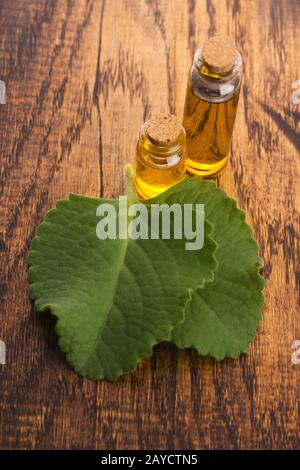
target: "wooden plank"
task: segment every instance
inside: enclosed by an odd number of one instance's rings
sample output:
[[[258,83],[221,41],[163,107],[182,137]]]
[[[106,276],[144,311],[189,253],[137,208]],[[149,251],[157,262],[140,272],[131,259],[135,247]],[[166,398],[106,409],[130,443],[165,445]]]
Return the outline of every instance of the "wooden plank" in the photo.
[[[299,337],[299,196],[295,189],[299,179],[299,107],[291,102],[291,82],[300,78],[300,3],[296,0],[247,0],[168,1],[158,0],[115,0],[33,1],[12,0],[0,3],[0,78],[7,84],[7,105],[0,105],[0,277],[0,338],[7,344],[7,364],[0,368],[0,448],[65,448],[155,449],[190,448],[299,448],[299,401],[300,367],[292,364],[291,342]],[[90,195],[116,196],[122,192],[122,167],[127,162],[134,162],[135,148],[139,128],[151,111],[170,111],[182,115],[187,75],[195,45],[215,32],[234,35],[245,62],[245,74],[233,141],[231,163],[218,183],[239,201],[253,227],[265,263],[264,274],[267,280],[265,314],[258,335],[247,355],[237,360],[218,363],[166,344],[156,347],[152,357],[142,362],[135,371],[113,383],[105,381],[93,382],[79,377],[70,369],[58,347],[51,316],[37,317],[28,298],[27,253],[37,225],[56,200],[73,192]]]

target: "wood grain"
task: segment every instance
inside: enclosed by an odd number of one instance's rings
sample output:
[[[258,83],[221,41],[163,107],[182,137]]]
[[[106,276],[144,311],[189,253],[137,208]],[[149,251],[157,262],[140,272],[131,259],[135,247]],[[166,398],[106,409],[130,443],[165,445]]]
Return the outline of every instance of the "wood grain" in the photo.
[[[299,107],[291,102],[291,82],[300,78],[300,4],[298,0],[188,0],[36,0],[0,0],[0,77],[7,85],[7,105],[0,105],[0,296],[0,339],[7,343],[7,364],[0,367],[0,447],[15,449],[103,448],[116,449],[210,449],[214,448],[295,449],[300,447],[299,408],[300,365],[292,365],[291,342],[300,337],[299,316],[299,152]],[[182,114],[187,75],[195,46],[213,33],[230,34],[235,38],[244,59],[244,80],[232,147],[231,163],[218,183],[246,209],[265,263],[264,275],[267,280],[264,319],[246,357],[220,363],[200,358],[191,351],[180,351],[167,344],[156,347],[151,358],[142,362],[134,372],[113,383],[105,381],[93,382],[79,377],[71,369],[58,349],[53,317],[36,315],[28,298],[27,255],[37,225],[57,200],[73,192],[94,196],[115,196],[122,192],[122,169],[125,162],[133,161],[139,128],[152,110]]]

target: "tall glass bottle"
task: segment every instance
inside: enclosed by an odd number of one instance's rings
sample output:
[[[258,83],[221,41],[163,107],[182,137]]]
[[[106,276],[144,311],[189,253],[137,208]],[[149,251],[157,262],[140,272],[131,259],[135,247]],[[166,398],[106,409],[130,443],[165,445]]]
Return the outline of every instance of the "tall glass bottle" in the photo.
[[[230,145],[236,114],[242,77],[242,59],[232,40],[228,37],[216,36],[211,38],[201,47],[196,51],[192,66],[190,70],[185,103],[183,123],[187,138],[187,171],[191,174],[197,174],[203,177],[212,177],[218,175],[224,168],[228,160]]]

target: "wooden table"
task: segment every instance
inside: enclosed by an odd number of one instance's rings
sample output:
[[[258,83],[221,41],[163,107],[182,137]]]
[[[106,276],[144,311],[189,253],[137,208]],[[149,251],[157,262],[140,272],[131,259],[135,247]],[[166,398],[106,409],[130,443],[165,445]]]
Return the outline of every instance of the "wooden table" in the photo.
[[[292,341],[300,338],[299,281],[299,176],[300,163],[299,105],[292,103],[292,82],[300,78],[300,0],[171,0],[38,0],[2,0],[0,4],[0,78],[7,83],[7,103],[0,106],[0,180],[1,202],[0,233],[0,340],[5,341],[7,352],[6,365],[0,366],[0,431],[2,448],[23,449],[67,448],[152,449],[220,448],[299,449],[299,402],[300,366],[292,363]],[[235,38],[244,59],[244,79],[232,146],[231,163],[218,183],[245,208],[265,263],[264,274],[266,281],[264,317],[257,336],[246,356],[218,363],[166,344],[156,347],[152,357],[142,362],[133,373],[124,376],[114,383],[82,379],[70,368],[58,347],[53,327],[55,322],[50,315],[37,316],[28,297],[27,254],[37,226],[55,202],[73,192],[94,196],[118,196],[122,191],[123,164],[134,161],[136,140],[140,126],[152,111],[170,111],[182,115],[187,75],[195,46],[214,33],[227,33]]]

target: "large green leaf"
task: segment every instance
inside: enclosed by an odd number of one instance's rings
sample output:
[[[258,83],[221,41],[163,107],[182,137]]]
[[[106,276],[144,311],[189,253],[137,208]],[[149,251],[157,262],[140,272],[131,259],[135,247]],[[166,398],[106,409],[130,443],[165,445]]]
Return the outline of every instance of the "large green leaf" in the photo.
[[[50,310],[57,318],[56,330],[59,336],[59,345],[66,354],[68,360],[79,374],[95,379],[106,377],[113,380],[123,373],[132,370],[140,360],[150,354],[155,344],[168,339],[173,328],[184,319],[182,306],[187,299],[189,289],[202,285],[205,280],[212,280],[217,265],[214,256],[216,245],[210,236],[211,227],[206,223],[204,248],[199,251],[186,251],[184,247],[185,240],[99,240],[96,236],[96,226],[100,219],[96,217],[96,207],[108,201],[71,195],[69,199],[58,202],[56,208],[46,215],[45,222],[40,225],[32,245],[29,262],[30,293],[39,312]],[[117,201],[109,201],[113,204],[118,212]]]
[[[213,236],[217,243],[218,247],[216,255],[219,267],[213,281],[205,284],[202,288],[195,290],[190,301],[186,307],[186,320],[176,327],[169,338],[180,348],[193,347],[202,355],[212,356],[219,360],[225,357],[235,357],[241,353],[246,351],[249,343],[256,334],[256,329],[261,319],[261,310],[263,302],[262,290],[264,283],[259,273],[262,264],[257,254],[259,248],[251,235],[251,228],[245,221],[245,213],[237,208],[234,200],[227,197],[225,191],[216,188],[214,181],[204,181],[197,177],[185,179],[181,184],[177,185],[150,202],[182,203],[204,203],[206,217],[214,227]]]

